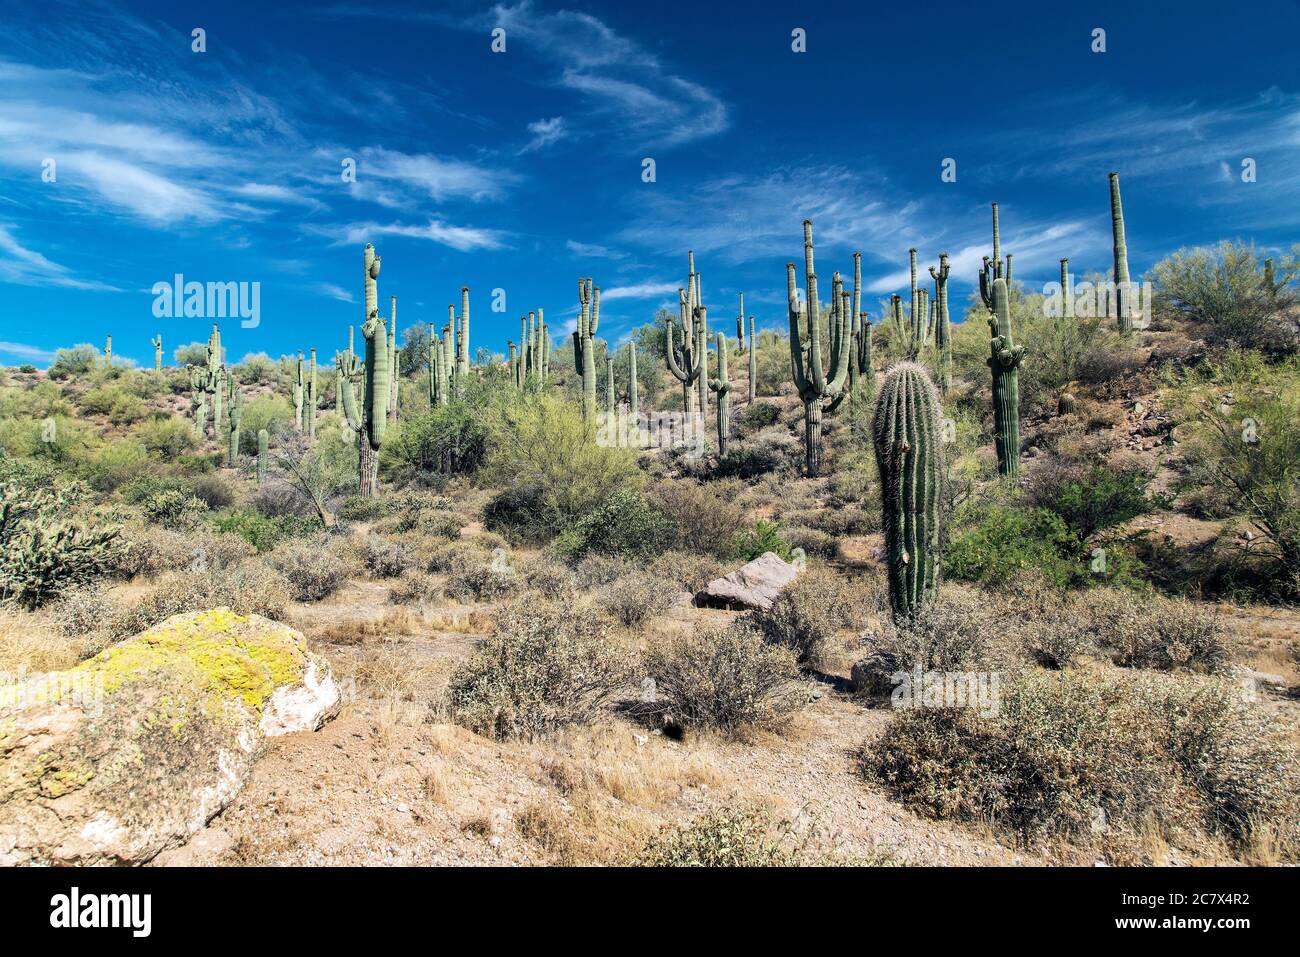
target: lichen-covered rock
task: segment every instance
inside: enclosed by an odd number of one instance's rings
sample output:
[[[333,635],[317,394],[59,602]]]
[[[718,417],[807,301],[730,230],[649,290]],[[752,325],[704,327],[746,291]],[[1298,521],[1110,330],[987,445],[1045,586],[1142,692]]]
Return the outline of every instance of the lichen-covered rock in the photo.
[[[240,789],[266,737],[316,728],[337,712],[341,697],[326,661],[307,650],[303,637],[291,628],[256,615],[242,616],[222,609],[177,615],[73,668],[0,687],[0,865],[43,864],[137,864],[187,840],[230,803]]]
[[[786,562],[773,552],[767,552],[731,573],[709,582],[696,596],[696,604],[701,606],[768,610],[780,592],[797,578],[799,572],[796,566]]]

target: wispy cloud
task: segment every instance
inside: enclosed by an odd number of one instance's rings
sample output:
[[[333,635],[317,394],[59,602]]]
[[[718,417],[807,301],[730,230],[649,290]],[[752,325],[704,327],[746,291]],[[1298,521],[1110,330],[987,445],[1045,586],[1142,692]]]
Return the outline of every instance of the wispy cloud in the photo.
[[[342,302],[353,303],[356,301],[351,293],[347,290],[333,283],[319,283],[314,288],[320,293],[328,297]]]
[[[338,243],[354,244],[370,241],[375,237],[387,235],[427,240],[462,251],[502,248],[505,244],[505,234],[498,230],[450,225],[438,219],[431,219],[425,226],[396,223],[383,224],[374,222],[352,224],[330,230],[322,229],[318,231],[334,234]]]
[[[565,245],[568,250],[578,256],[592,258],[603,258],[616,260],[626,258],[626,253],[603,245],[587,243],[574,240],[567,240]]]
[[[0,355],[26,362],[48,362],[53,360],[55,354],[48,350],[22,343],[0,341]]]
[[[520,150],[521,154],[543,149],[559,141],[567,136],[569,131],[564,117],[559,116],[546,119],[542,119],[529,123],[527,127],[528,132],[532,134],[530,141]]]
[[[0,223],[0,281],[32,286],[57,286],[76,289],[103,291],[122,291],[99,281],[79,279],[66,267],[50,260],[39,252],[24,246],[14,237],[14,226]]]
[[[626,299],[649,299],[676,293],[679,288],[679,284],[675,282],[644,282],[630,285],[610,287],[601,290],[601,299],[602,303]]]
[[[378,147],[368,147],[361,150],[358,168],[358,182],[371,178],[403,185],[421,193],[433,200],[466,199],[477,201],[501,199],[507,189],[519,180],[519,175],[504,169],[493,169],[465,161],[440,157],[429,154],[409,154]]]

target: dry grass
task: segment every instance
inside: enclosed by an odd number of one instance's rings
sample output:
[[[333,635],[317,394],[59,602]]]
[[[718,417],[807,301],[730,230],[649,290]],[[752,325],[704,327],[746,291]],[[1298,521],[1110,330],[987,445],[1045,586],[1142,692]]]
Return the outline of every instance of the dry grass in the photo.
[[[84,643],[80,638],[61,635],[47,615],[25,613],[15,609],[0,609],[0,677],[7,676],[11,680],[22,674],[63,670],[79,662]]]

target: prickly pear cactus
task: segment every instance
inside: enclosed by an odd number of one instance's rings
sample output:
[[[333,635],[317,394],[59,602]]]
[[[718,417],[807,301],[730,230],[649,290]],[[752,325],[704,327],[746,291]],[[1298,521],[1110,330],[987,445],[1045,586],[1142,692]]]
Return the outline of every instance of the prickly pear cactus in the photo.
[[[911,617],[934,600],[938,589],[940,553],[940,498],[944,472],[939,413],[941,400],[924,367],[907,361],[896,364],[884,377],[876,403],[872,429],[874,449],[881,483],[882,515],[891,606],[896,620]]]

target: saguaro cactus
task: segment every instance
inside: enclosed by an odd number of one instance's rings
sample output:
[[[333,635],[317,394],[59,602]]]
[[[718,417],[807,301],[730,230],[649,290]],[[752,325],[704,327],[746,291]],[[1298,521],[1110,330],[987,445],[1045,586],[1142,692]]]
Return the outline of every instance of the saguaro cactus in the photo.
[[[228,414],[229,424],[227,466],[233,468],[237,467],[242,420],[242,394],[237,381],[233,375],[229,377],[229,391]]]
[[[372,496],[377,488],[378,454],[385,436],[387,415],[387,405],[390,395],[390,373],[386,326],[377,309],[377,278],[380,272],[380,257],[375,256],[373,244],[367,244],[364,253],[365,277],[365,303],[368,314],[362,330],[366,343],[362,399],[358,405],[353,388],[353,380],[361,367],[350,346],[347,352],[335,356],[339,372],[339,388],[346,417],[350,428],[357,433],[359,457],[359,492],[364,497]]]
[[[1121,335],[1129,335],[1132,331],[1132,307],[1128,258],[1118,172],[1111,171],[1109,177],[1113,248],[1113,278],[1115,289],[1118,328]]]
[[[946,395],[951,383],[952,356],[951,343],[951,332],[947,285],[950,271],[949,258],[947,252],[941,252],[939,259],[939,267],[929,267],[929,272],[935,283],[935,322],[936,368],[940,393]]]
[[[222,400],[227,384],[227,376],[223,360],[218,327],[214,324],[208,343],[206,364],[187,366],[191,387],[192,403],[195,414],[196,434],[201,440],[205,435],[208,412],[212,414],[214,438],[218,438],[222,424]]]
[[[1006,280],[999,278],[992,282],[991,304],[992,314],[988,321],[991,332],[989,366],[992,373],[992,386],[994,410],[995,444],[1000,475],[1010,477],[1018,475],[1019,447],[1018,370],[1024,355],[1024,346],[1015,344],[1011,324]]]
[[[606,353],[606,369],[607,375],[606,390],[606,426],[612,436],[615,427],[617,408],[615,391],[614,362],[612,354]]]
[[[190,365],[188,369],[191,392],[191,401],[195,419],[195,434],[201,440],[205,434],[208,409],[207,396],[208,373],[205,367]]]
[[[739,353],[743,355],[745,352],[745,337],[744,322],[745,318],[744,301],[744,295],[742,291],[739,295],[739,312],[736,318],[736,322],[738,346]]]
[[[155,371],[162,371],[163,343],[163,338],[160,332],[156,338],[151,338],[150,342],[153,346],[155,350]]]
[[[388,403],[389,409],[388,413],[391,420],[396,422],[398,418],[398,409],[400,374],[400,355],[396,342],[397,321],[396,316],[396,296],[392,296],[390,302],[390,312],[387,343],[388,355],[388,363],[390,371],[390,387]]]
[[[748,402],[753,403],[756,398],[757,363],[755,348],[755,317],[751,314],[748,319],[749,346],[748,351]]]
[[[294,369],[294,379],[291,386],[291,393],[295,411],[295,430],[300,433],[304,430],[304,407],[306,388],[306,372],[302,352],[298,351]]]
[[[629,340],[628,344],[629,358],[629,379],[628,392],[629,414],[633,428],[635,428],[639,412],[639,400],[636,345],[635,341]]]
[[[470,328],[470,314],[469,287],[461,287],[461,312],[456,344],[457,350],[457,395],[463,394],[468,379],[470,363],[469,358]]]
[[[268,446],[269,436],[267,429],[260,429],[258,432],[258,448],[256,464],[256,476],[257,482],[260,486],[265,483],[267,471]]]
[[[716,345],[718,356],[718,376],[707,381],[711,391],[717,394],[717,425],[719,448],[719,454],[724,456],[728,453],[730,426],[730,393],[731,387],[728,376],[728,342],[724,333],[720,331],[716,333]]]
[[[943,463],[939,413],[940,401],[932,381],[921,365],[905,361],[893,366],[885,376],[877,399],[873,423],[873,442],[881,486],[882,516],[891,606],[896,619],[910,618],[937,597],[940,554],[940,504]]]
[[[316,435],[316,423],[319,404],[318,391],[317,350],[313,347],[310,351],[310,372],[307,401],[308,433],[310,439],[314,440]]]
[[[675,329],[670,319],[667,323],[666,362],[669,372],[683,385],[683,410],[687,420],[686,428],[694,428],[698,422],[702,426],[703,418],[707,413],[707,371],[704,366],[707,349],[707,326],[706,313],[701,304],[700,277],[695,268],[693,251],[688,251],[688,281],[685,289],[679,288],[679,318],[682,328],[682,340],[679,346],[674,343]]]
[[[591,278],[579,278],[580,311],[577,324],[573,334],[573,342],[576,370],[582,379],[582,408],[584,420],[590,425],[594,425],[596,404],[595,361],[594,337],[599,324],[600,287],[594,287]]]
[[[1073,304],[1073,295],[1068,268],[1069,262],[1068,258],[1061,258],[1060,263],[1061,307],[1058,319],[1072,318],[1074,313]]]
[[[811,220],[803,222],[805,262],[806,306],[801,307],[796,290],[796,268],[793,262],[787,264],[787,277],[792,378],[805,408],[805,433],[806,471],[809,476],[817,476],[822,464],[822,422],[823,400],[832,400],[832,411],[841,400],[851,352],[848,299],[842,295],[839,273],[833,275],[831,300],[832,312],[829,323],[830,343],[830,373],[826,375],[821,344],[821,318],[819,312],[817,278],[815,270]],[[806,360],[800,336],[800,319],[806,315],[808,343]]]
[[[111,366],[112,362],[112,336],[108,335],[106,340],[105,355],[106,364]]]

